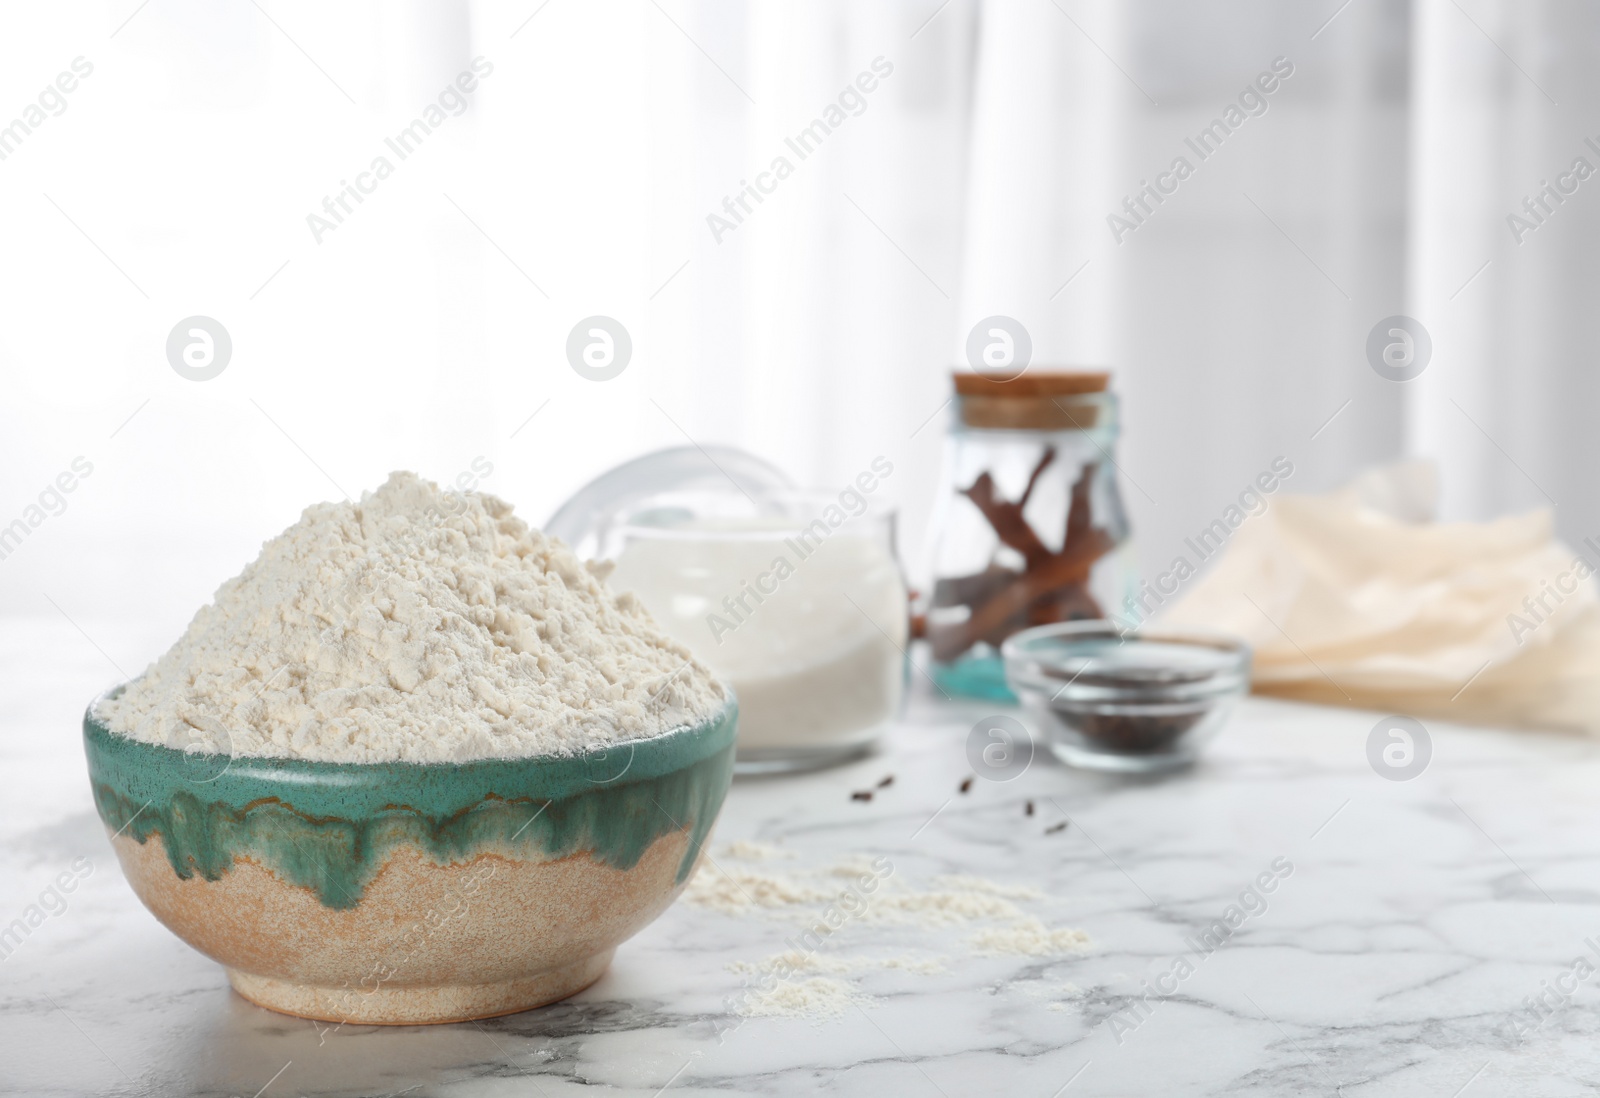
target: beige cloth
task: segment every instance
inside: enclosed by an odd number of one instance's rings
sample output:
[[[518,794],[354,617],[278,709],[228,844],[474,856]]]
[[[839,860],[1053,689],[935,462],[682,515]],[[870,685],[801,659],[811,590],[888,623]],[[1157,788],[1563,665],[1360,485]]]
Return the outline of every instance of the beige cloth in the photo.
[[[1581,555],[1555,538],[1548,509],[1483,523],[1433,523],[1438,481],[1431,463],[1413,462],[1370,471],[1331,496],[1278,496],[1264,515],[1248,519],[1233,533],[1221,558],[1160,620],[1160,624],[1206,626],[1246,637],[1254,648],[1253,688],[1258,692],[1312,701],[1479,723],[1600,730],[1600,602],[1589,551]]]

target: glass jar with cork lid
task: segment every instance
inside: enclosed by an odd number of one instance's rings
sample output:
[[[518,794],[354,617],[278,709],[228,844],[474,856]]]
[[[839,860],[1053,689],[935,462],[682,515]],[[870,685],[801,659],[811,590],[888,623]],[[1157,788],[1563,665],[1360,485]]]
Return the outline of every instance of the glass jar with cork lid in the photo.
[[[954,373],[955,402],[930,538],[931,582],[919,624],[933,652],[933,677],[947,693],[1011,701],[1000,653],[1002,642],[1022,629],[1055,622],[1110,618],[1133,591],[1134,571],[1127,550],[1129,527],[1119,488],[1114,454],[1119,426],[1117,402],[1106,372],[1031,369],[1012,379],[964,371]]]

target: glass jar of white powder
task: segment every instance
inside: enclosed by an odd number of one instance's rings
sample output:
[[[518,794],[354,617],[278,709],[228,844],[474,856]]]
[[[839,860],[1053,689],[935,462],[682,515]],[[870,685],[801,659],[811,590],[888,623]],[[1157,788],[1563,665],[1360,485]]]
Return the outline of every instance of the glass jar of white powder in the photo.
[[[633,590],[665,631],[687,645],[737,694],[740,710],[736,766],[743,773],[784,771],[826,765],[864,752],[899,711],[906,681],[907,594],[895,556],[895,512],[869,502],[863,493],[768,492],[754,500],[731,488],[661,497],[613,528],[609,556],[617,565],[607,582],[616,590]]]
[[[567,503],[546,527],[586,556],[615,562],[606,584],[616,591],[634,591],[662,629],[687,646],[735,691],[739,702],[737,772],[748,774],[790,771],[829,765],[864,753],[900,711],[907,679],[908,610],[906,585],[896,559],[896,512],[882,501],[882,484],[894,467],[879,457],[840,491],[794,490],[780,472],[748,454],[716,446],[714,455],[686,447],[647,455],[599,477]]]

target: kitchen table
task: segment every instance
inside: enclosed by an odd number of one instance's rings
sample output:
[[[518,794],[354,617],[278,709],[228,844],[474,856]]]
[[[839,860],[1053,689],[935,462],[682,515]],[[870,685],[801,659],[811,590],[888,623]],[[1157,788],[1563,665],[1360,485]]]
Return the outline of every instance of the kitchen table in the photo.
[[[853,918],[826,939],[821,959],[923,957],[921,968],[869,964],[840,979],[852,993],[836,1014],[743,1017],[753,965],[781,951],[814,910],[728,912],[681,902],[620,949],[608,975],[565,1003],[479,1023],[412,1028],[328,1026],[259,1009],[230,992],[221,969],[161,928],[124,883],[91,802],[78,734],[85,700],[156,651],[136,630],[59,618],[0,621],[0,771],[6,778],[0,817],[0,924],[20,918],[61,872],[80,874],[67,905],[0,948],[0,1095],[445,1096],[616,1094],[1121,1095],[1551,1095],[1591,1093],[1600,1082],[1600,847],[1600,745],[1579,736],[1426,724],[1432,753],[1427,769],[1409,780],[1386,779],[1369,759],[1368,740],[1379,714],[1246,699],[1199,766],[1164,778],[1119,778],[1068,770],[1043,752],[1013,781],[973,780],[966,745],[973,725],[1003,707],[945,700],[919,675],[905,716],[873,757],[812,775],[735,782],[701,873],[802,872],[856,857],[888,860],[898,887],[928,889],[951,876],[984,879],[1047,927],[1084,930],[1087,948],[1035,955],[979,949],[982,919],[937,926]],[[739,861],[740,839],[784,854],[755,866]]]

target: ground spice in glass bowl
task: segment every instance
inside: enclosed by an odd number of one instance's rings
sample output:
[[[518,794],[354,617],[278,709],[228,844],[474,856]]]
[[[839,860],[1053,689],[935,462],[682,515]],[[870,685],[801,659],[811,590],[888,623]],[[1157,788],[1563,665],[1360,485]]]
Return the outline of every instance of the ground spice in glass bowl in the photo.
[[[1068,764],[1090,769],[1132,773],[1165,770],[1192,764],[1200,749],[1221,730],[1237,698],[1249,689],[1250,647],[1236,637],[1199,631],[1152,628],[1124,632],[1102,619],[1052,624],[1026,630],[1008,639],[1002,648],[1007,682],[1027,711],[1043,725],[1051,752]]]

